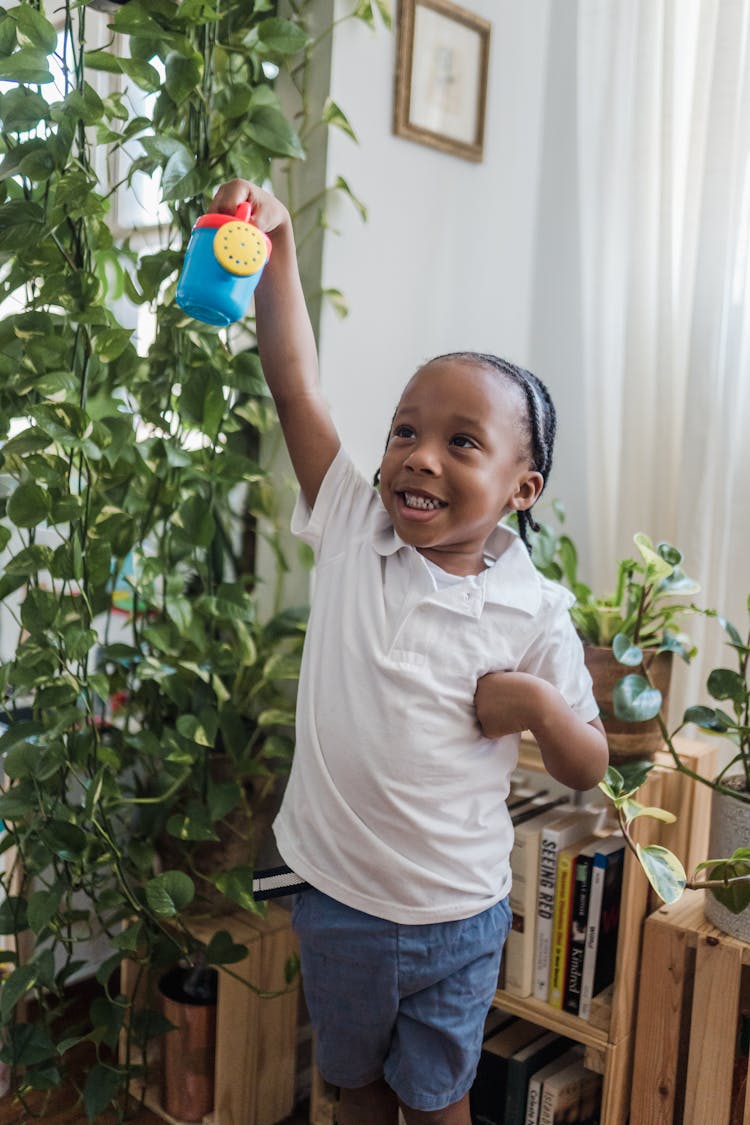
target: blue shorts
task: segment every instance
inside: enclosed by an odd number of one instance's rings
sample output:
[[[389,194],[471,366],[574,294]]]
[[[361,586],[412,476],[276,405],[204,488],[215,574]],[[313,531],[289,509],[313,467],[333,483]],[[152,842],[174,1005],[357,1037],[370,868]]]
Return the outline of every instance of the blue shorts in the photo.
[[[291,921],[299,939],[304,992],[316,1038],[316,1062],[326,1082],[353,1090],[383,1077],[406,1106],[423,1111],[439,1110],[459,1100],[472,1086],[479,1058],[485,1018],[497,986],[500,958],[512,918],[507,898],[474,917],[445,923],[400,925],[352,909],[312,888],[295,896]]]

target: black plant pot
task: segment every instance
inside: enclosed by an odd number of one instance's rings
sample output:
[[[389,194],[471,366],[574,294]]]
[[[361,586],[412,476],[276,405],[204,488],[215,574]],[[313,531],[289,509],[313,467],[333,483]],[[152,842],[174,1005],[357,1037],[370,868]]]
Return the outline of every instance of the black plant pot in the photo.
[[[199,1122],[212,1110],[214,1099],[214,1075],[218,978],[217,971],[211,968],[175,968],[166,973],[159,981],[162,1013],[176,1028],[166,1033],[162,1041],[161,1100],[164,1110],[171,1116],[185,1122]]]

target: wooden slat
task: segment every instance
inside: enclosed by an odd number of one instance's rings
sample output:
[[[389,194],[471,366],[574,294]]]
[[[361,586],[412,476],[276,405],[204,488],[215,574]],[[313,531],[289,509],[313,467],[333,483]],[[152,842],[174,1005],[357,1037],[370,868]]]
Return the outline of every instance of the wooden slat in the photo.
[[[690,1027],[690,1042],[685,1100],[684,1125],[728,1125],[730,1108],[737,1021],[737,1010],[742,962],[737,943],[733,944],[711,935],[699,938],[696,951],[695,980]]]
[[[294,1102],[295,1074],[297,1039],[299,976],[291,985],[287,984],[285,970],[290,957],[297,952],[297,941],[291,929],[289,911],[269,902],[266,919],[260,919],[248,914],[248,922],[261,936],[261,960],[259,980],[263,991],[280,993],[278,995],[261,999],[259,1013],[262,1031],[258,1039],[255,1075],[255,1125],[273,1125],[291,1113]],[[247,1125],[243,1119],[235,1125]]]
[[[666,924],[658,914],[647,920],[644,930],[634,1063],[634,1071],[630,1107],[631,1120],[646,1125],[672,1125],[678,1068],[680,1019],[683,999],[686,937],[683,930]]]
[[[219,979],[219,994],[217,1006],[217,1018],[214,1109],[212,1116],[215,1125],[257,1125],[255,1091],[255,1062],[259,1041],[260,1000],[255,992],[223,972]],[[248,957],[230,967],[243,981],[252,983],[257,986],[261,978],[261,942],[259,934],[245,923],[241,935],[236,932],[232,933],[233,940],[240,941],[248,946]]]

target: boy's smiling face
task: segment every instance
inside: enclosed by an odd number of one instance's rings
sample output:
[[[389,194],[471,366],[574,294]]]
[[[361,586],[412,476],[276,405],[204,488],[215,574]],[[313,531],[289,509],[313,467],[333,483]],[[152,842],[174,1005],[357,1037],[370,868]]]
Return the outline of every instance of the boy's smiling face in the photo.
[[[479,573],[485,567],[483,547],[500,518],[509,511],[529,508],[538,496],[543,483],[541,475],[531,468],[526,402],[520,388],[493,369],[467,360],[437,359],[419,370],[406,387],[393,420],[388,445],[380,467],[381,498],[399,536],[444,570],[457,574]]]

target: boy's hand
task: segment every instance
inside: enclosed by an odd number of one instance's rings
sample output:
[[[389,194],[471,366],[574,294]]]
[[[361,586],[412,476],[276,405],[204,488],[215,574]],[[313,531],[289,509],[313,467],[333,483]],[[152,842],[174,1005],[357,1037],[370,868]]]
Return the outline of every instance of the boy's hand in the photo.
[[[248,201],[252,208],[252,222],[264,232],[270,234],[275,230],[290,223],[288,211],[275,196],[249,181],[241,179],[235,179],[221,185],[216,192],[208,210],[212,212],[234,215],[238,206]]]
[[[552,777],[571,788],[585,790],[596,786],[606,771],[609,754],[604,730],[599,717],[587,723],[579,719],[553,685],[528,673],[512,672],[492,672],[478,680],[475,696],[477,719],[485,737],[495,739],[527,729],[531,731],[539,746],[545,767]]]

